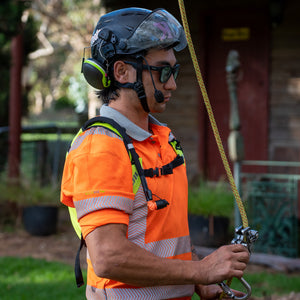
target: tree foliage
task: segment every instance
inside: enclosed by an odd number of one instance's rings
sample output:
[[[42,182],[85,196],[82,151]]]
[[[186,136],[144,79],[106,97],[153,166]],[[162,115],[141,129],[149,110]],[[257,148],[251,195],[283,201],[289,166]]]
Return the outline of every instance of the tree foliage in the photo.
[[[1,67],[0,72],[1,79],[0,84],[0,126],[6,126],[8,122],[9,87],[10,53],[11,39],[22,30],[24,37],[24,63],[27,67],[23,69],[24,87],[25,92],[23,102],[27,107],[27,94],[31,104],[35,105],[38,100],[42,102],[42,109],[48,106],[55,108],[54,102],[62,97],[69,98],[69,102],[79,110],[84,107],[82,98],[87,98],[87,86],[84,82],[80,73],[83,48],[89,46],[91,35],[94,27],[100,16],[104,11],[101,5],[101,0],[86,1],[82,0],[34,0],[30,1],[18,0],[2,0],[0,8],[0,45],[1,49],[0,58]],[[80,84],[74,88],[74,81]]]
[[[50,107],[51,110],[59,106],[55,105],[55,101],[63,99],[68,99],[67,103],[77,108],[77,112],[84,110],[87,105],[87,85],[83,80],[81,73],[81,64],[83,51],[84,47],[89,46],[93,29],[101,14],[103,12],[100,0],[87,1],[79,0],[35,0],[31,9],[32,13],[41,23],[39,34],[44,38],[40,43],[40,49],[31,54],[30,69],[28,75],[28,84],[33,87],[29,95],[33,105],[37,100],[37,96],[42,102],[43,108]]]
[[[36,49],[38,45],[36,40],[37,24],[31,16],[27,18],[26,22],[22,22],[22,16],[25,10],[30,7],[30,1],[18,1],[6,0],[1,3],[0,10],[0,46],[1,50],[0,57],[0,66],[1,64],[0,75],[1,80],[0,83],[0,126],[8,126],[9,88],[11,58],[10,47],[12,38],[18,34],[22,33],[24,38],[23,61],[25,65],[28,62],[27,57],[29,53]]]

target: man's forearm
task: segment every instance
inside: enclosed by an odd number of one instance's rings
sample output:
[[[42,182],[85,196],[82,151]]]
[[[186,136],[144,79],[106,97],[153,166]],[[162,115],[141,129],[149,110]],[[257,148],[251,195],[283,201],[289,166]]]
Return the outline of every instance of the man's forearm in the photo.
[[[167,285],[194,284],[193,274],[192,273],[195,268],[192,261],[185,261],[177,259],[170,259],[158,257],[124,238],[116,236],[112,231],[113,225],[110,225],[110,235],[105,237],[101,235],[101,229],[98,228],[87,236],[86,240],[89,252],[92,262],[94,270],[97,276],[123,282],[131,285],[140,286],[156,286]],[[96,234],[100,234],[102,242],[101,244],[96,244],[99,237],[95,238]]]
[[[230,245],[219,249],[210,255],[199,261],[188,261],[176,259],[170,259],[158,257],[135,244],[131,242],[126,238],[127,226],[120,224],[111,224],[97,228],[86,237],[86,241],[88,249],[92,262],[94,270],[97,276],[123,282],[131,285],[140,286],[183,285],[181,284],[207,284],[220,282],[227,278],[242,276],[248,260],[248,255],[243,246],[239,245]]]

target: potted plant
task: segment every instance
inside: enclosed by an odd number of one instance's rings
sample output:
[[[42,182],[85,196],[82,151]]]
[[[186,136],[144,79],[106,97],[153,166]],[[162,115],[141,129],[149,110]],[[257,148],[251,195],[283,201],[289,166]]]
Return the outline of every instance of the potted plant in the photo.
[[[199,185],[189,188],[189,203],[188,207],[189,215],[189,221],[190,233],[192,241],[195,245],[211,247],[218,247],[229,242],[229,229],[230,221],[233,217],[234,213],[234,198],[232,193],[228,187],[224,182],[212,183],[201,181]]]
[[[4,184],[2,180],[0,189],[1,193],[0,198],[10,203],[16,203],[22,216],[22,220],[25,230],[31,234],[40,236],[49,235],[55,233],[57,228],[59,201],[59,190],[51,185],[43,186],[33,182],[9,183]]]
[[[24,188],[24,192],[27,194],[24,198],[24,202],[22,218],[24,227],[30,234],[42,236],[56,233],[57,227],[58,218],[58,214],[59,192],[57,188],[50,186],[40,186],[36,184],[32,184]]]

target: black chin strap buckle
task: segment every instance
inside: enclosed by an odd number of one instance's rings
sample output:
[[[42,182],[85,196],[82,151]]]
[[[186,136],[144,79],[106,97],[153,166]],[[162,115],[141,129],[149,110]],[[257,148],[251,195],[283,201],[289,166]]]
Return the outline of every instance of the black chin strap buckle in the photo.
[[[142,99],[146,99],[145,91],[144,90],[143,83],[139,81],[136,81],[133,85],[133,89],[135,90],[137,94],[139,99],[142,101]]]

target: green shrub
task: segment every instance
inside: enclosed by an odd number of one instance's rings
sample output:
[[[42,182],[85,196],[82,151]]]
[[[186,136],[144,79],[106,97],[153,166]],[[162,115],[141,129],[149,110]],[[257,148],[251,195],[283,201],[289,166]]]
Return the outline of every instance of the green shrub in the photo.
[[[229,187],[226,183],[220,181],[216,184],[210,184],[206,182],[202,181],[197,187],[189,187],[189,202],[188,207],[189,213],[206,216],[214,215],[215,216],[222,216],[232,218],[234,211],[234,197]]]
[[[59,205],[59,189],[50,185],[41,186],[40,184],[30,181],[24,181],[20,183],[9,183],[6,179],[0,181],[0,203],[11,202],[17,203],[18,205],[23,206],[39,204],[43,204],[47,205],[52,204]]]

